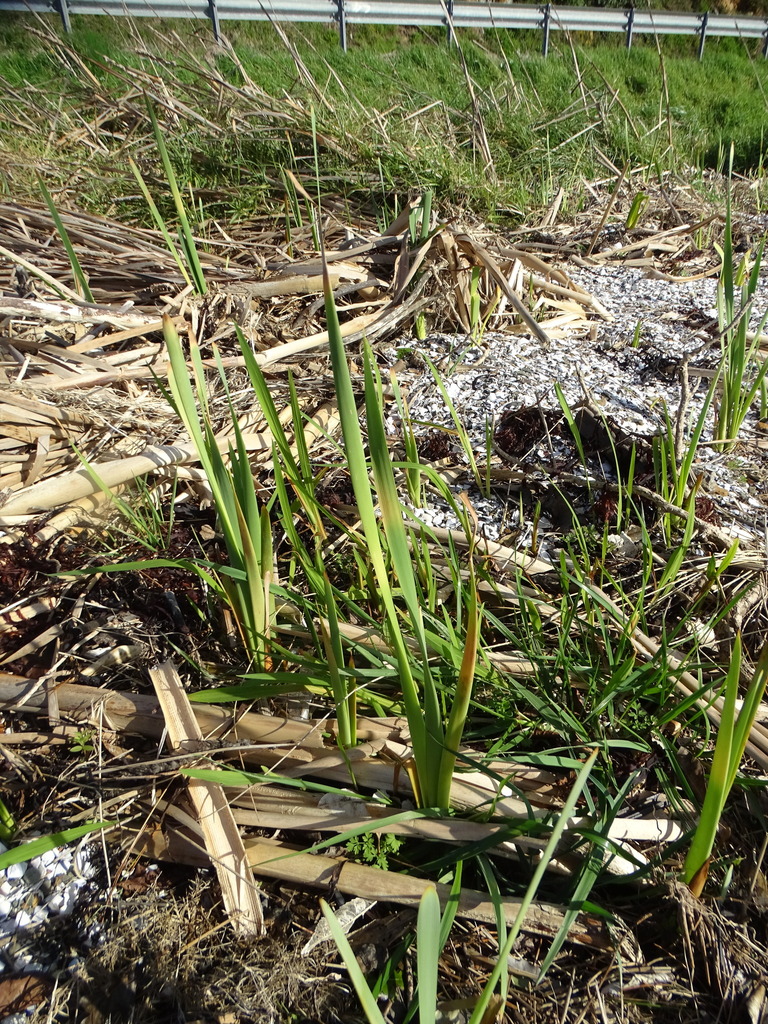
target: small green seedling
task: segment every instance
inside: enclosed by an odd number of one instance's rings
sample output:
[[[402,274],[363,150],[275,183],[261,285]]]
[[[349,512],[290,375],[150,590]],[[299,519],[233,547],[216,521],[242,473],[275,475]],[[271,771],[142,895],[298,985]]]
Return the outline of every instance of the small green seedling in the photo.
[[[643,192],[639,192],[634,197],[628,214],[626,220],[626,230],[631,231],[636,227],[643,212],[648,203],[649,196]]]
[[[93,730],[87,729],[78,730],[72,738],[72,742],[69,748],[70,752],[85,757],[94,752],[93,735]]]
[[[389,858],[398,853],[403,844],[403,840],[391,833],[382,834],[369,832],[350,839],[347,844],[347,849],[350,855],[361,862],[385,870],[389,870]]]

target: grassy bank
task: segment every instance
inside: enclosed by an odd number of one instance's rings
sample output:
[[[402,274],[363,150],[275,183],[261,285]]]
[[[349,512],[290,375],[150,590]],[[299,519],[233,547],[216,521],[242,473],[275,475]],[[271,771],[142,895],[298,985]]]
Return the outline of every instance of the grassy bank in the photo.
[[[208,24],[138,25],[142,39],[133,38],[126,22],[81,18],[71,38],[64,39],[52,18],[53,32],[30,34],[28,21],[9,19],[0,35],[0,72],[10,88],[4,104],[0,157],[6,195],[37,194],[34,169],[41,170],[54,188],[75,189],[80,204],[140,216],[144,207],[128,199],[136,192],[122,156],[142,138],[129,85],[134,81],[151,92],[163,88],[208,120],[208,124],[180,109],[168,125],[169,144],[180,179],[191,186],[209,215],[239,219],[260,210],[271,196],[283,194],[281,168],[290,168],[306,181],[314,169],[312,113],[315,119],[323,191],[357,204],[373,203],[387,216],[394,198],[432,188],[440,201],[504,221],[516,221],[549,204],[561,186],[565,190],[564,215],[578,211],[585,180],[614,175],[625,163],[650,175],[686,168],[686,176],[721,166],[730,141],[735,143],[737,169],[750,173],[762,168],[768,66],[730,39],[712,43],[702,64],[683,55],[692,40],[663,41],[660,54],[650,40],[627,53],[616,40],[582,48],[557,35],[549,59],[540,57],[537,34],[472,33],[461,37],[461,49],[447,49],[442,32],[398,29],[357,29],[349,53],[342,53],[333,27],[287,25],[282,36],[270,25],[232,24],[232,52],[214,46]],[[258,111],[236,91],[247,78],[265,107]],[[132,68],[148,77],[132,79]]]

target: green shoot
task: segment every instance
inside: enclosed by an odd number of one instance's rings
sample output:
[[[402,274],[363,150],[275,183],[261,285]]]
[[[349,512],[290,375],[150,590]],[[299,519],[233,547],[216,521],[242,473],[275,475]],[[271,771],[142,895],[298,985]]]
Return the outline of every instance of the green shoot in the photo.
[[[425,241],[429,238],[432,208],[433,192],[427,189],[419,201],[413,206],[409,214],[409,231],[411,244],[415,245]]]
[[[129,156],[128,163],[130,168],[146,201],[155,224],[163,236],[169,252],[172,256],[187,286],[193,286],[184,257],[179,251],[161,213],[158,208],[136,163]]]
[[[477,345],[481,342],[489,321],[499,304],[501,297],[501,292],[497,285],[493,298],[487,304],[485,313],[482,312],[480,288],[483,271],[480,266],[473,266],[471,271],[470,288],[469,316],[470,336],[473,343]]]
[[[427,731],[422,717],[420,697],[413,673],[410,656],[401,629],[398,613],[396,609],[375,509],[357,408],[327,268],[324,267],[325,300],[331,359],[342,431],[348,466],[372,571],[377,583],[389,630],[389,635],[401,673],[401,683],[406,713],[409,722],[417,773],[421,784],[426,785],[428,750]],[[393,517],[391,506],[394,486],[385,437],[377,437],[376,441],[371,437],[371,451],[378,456],[381,485],[387,486],[387,470],[391,482],[387,490],[389,501],[385,503],[391,524]],[[398,539],[407,556],[407,542],[395,494],[395,516],[399,521],[402,534]],[[384,435],[384,429],[374,393],[373,422]],[[423,631],[418,631],[418,637],[425,668],[427,663],[426,644]],[[366,390],[371,377],[370,362],[366,358]],[[439,755],[431,754],[432,761]],[[421,618],[419,611],[416,626]],[[422,803],[427,793],[421,795]]]
[[[419,1024],[433,1024],[436,1017],[438,982],[438,968],[441,949],[440,942],[440,904],[436,889],[430,885],[425,891],[420,901],[417,922],[417,963],[419,990]]]
[[[685,526],[682,539],[675,547],[668,559],[654,596],[658,602],[674,585],[678,574],[689,551],[692,542],[695,525],[695,503],[699,480],[697,485],[693,487],[687,500]]]
[[[328,623],[320,622],[320,631],[330,676],[338,723],[338,743],[342,750],[356,745],[356,690],[349,686],[342,674],[344,659],[337,606],[334,598],[333,591],[327,572],[323,570],[325,586],[325,609]]]
[[[387,1024],[387,1023],[369,986],[346,936],[334,913],[325,901],[320,899],[320,907],[334,941],[343,959],[351,981],[369,1024]],[[432,891],[437,899],[436,892],[432,886]],[[427,889],[422,899],[426,898]]]
[[[740,430],[754,400],[759,393],[768,373],[768,360],[763,359],[752,373],[750,381],[750,368],[757,362],[760,335],[768,317],[768,310],[762,315],[751,342],[748,337],[749,327],[749,313],[759,285],[764,242],[759,245],[750,272],[746,255],[735,271],[734,262],[730,184],[734,153],[731,145],[729,169],[729,186],[726,198],[726,219],[722,257],[722,266],[717,292],[718,317],[721,334],[721,354],[720,371],[722,382],[715,418],[714,439],[720,449],[729,450],[737,443]],[[741,300],[737,308],[737,291]]]
[[[230,398],[230,413],[236,447],[229,446],[229,459],[225,460],[213,431],[208,405],[204,368],[197,343],[193,341],[190,348],[194,389],[179,338],[169,317],[164,317],[164,334],[170,360],[168,379],[174,406],[189,434],[208,479],[230,562],[230,570],[219,574],[220,584],[233,610],[245,647],[258,666],[264,666],[268,660],[267,652],[274,614],[274,600],[271,593],[273,562],[271,526],[266,508],[259,508],[246,445]],[[219,361],[220,375],[226,389],[226,377]]]
[[[417,968],[419,1016],[419,1024],[434,1024],[436,1015],[439,959],[441,949],[440,940],[441,926],[440,903],[435,886],[431,885],[425,889],[420,901],[417,922]],[[345,935],[335,915],[325,901],[320,900],[321,910],[343,959],[369,1024],[387,1024]]]
[[[355,495],[372,557],[371,537],[375,535],[375,544],[382,559],[374,568],[383,599],[401,673],[406,714],[411,732],[422,806],[448,806],[450,795],[450,780],[441,779],[440,772],[444,737],[440,704],[431,671],[422,605],[388,449],[382,413],[382,395],[381,382],[368,346],[364,349],[365,403],[372,470],[381,512],[381,526],[396,578],[406,606],[409,624],[417,642],[423,683],[423,694],[418,693],[413,671],[412,658],[404,641],[389,575],[385,566],[378,522],[375,517],[371,520],[367,510],[368,526],[363,516],[360,499],[373,511],[373,502],[357,416],[353,420],[354,444],[363,461],[358,469]],[[336,379],[338,362],[334,359],[334,375]],[[349,378],[345,354],[343,368]],[[353,454],[348,448],[351,471]],[[341,393],[337,379],[337,395]],[[347,428],[343,436],[347,444]]]
[[[689,490],[693,465],[703,433],[708,413],[714,397],[719,377],[719,371],[710,385],[695,423],[686,442],[684,451],[680,453],[676,446],[676,431],[666,406],[664,406],[665,431],[653,439],[654,466],[656,490],[664,500],[679,507],[689,509],[689,519],[693,513],[697,483]],[[665,513],[662,519],[662,527],[667,545],[671,544],[675,517],[670,513]]]
[[[479,288],[482,272],[482,268],[478,266],[473,266],[471,271],[469,312],[470,332],[473,339],[476,339],[481,325],[481,305]]]
[[[85,728],[77,731],[72,738],[72,742],[69,748],[71,753],[75,753],[84,758],[93,753],[94,749],[93,737],[94,735],[93,730]]]
[[[649,199],[648,195],[643,192],[638,192],[634,197],[626,219],[625,225],[627,230],[631,231],[637,226],[639,219],[648,203]]]
[[[173,515],[166,524],[145,478],[138,478],[135,483],[138,500],[126,501],[117,491],[110,488],[100,475],[96,464],[91,463],[73,443],[73,449],[89,477],[126,521],[130,524],[131,531],[125,531],[119,527],[118,532],[124,533],[129,539],[138,543],[152,552],[165,548],[173,528]],[[175,481],[172,488],[174,493],[176,486]]]
[[[407,401],[401,390],[397,376],[394,372],[390,372],[390,379],[402,426],[403,442],[407,466],[404,471],[408,495],[409,499],[416,508],[420,507],[424,504],[425,494],[420,465],[418,446]]]
[[[197,250],[196,244],[175,174],[161,130],[151,103],[147,99],[147,108],[166,177],[171,192],[180,226],[179,237],[188,273],[184,276],[193,283],[196,293],[200,295],[206,294],[207,286]],[[134,173],[141,186],[141,177],[136,167],[133,167]],[[162,229],[167,242],[170,236],[166,229]],[[161,217],[154,207],[153,213],[157,220]],[[171,251],[178,260],[175,247],[171,246]]]
[[[442,756],[440,770],[441,779],[447,781],[448,787],[445,803],[449,803],[450,791],[450,781],[453,775],[457,753],[459,749],[469,710],[475,671],[478,655],[480,624],[473,556],[473,546],[470,546],[468,562],[469,568],[469,601],[467,611],[467,624],[465,644],[454,696],[445,734],[445,744]]]
[[[432,190],[426,190],[423,196],[421,207],[421,223],[420,239],[423,243],[429,237],[431,221],[433,193]]]
[[[81,296],[89,303],[93,303],[94,299],[90,289],[86,275],[83,271],[76,253],[65,227],[51,196],[42,178],[38,175],[39,186],[69,260],[73,275],[76,289]]]
[[[427,886],[420,900],[416,928],[417,958],[416,991],[412,1004],[404,1019],[404,1024],[411,1020],[418,1009],[419,1024],[434,1024],[437,1012],[438,972],[440,955],[448,939],[455,918],[461,891],[462,865],[460,860],[456,866],[453,884],[441,917],[440,902],[435,885]],[[321,909],[344,961],[369,1023],[376,1024],[384,1020],[367,982],[335,916],[325,902],[321,900]]]
[[[574,440],[585,475],[585,482],[588,493],[591,492],[588,465],[582,439],[581,434],[572,411],[559,382],[556,381],[554,385],[556,395],[565,419],[568,425]]]
[[[105,821],[87,823],[55,833],[25,842],[4,853],[0,853],[0,872],[14,864],[20,863],[42,855],[59,847],[75,841],[92,832],[112,827],[113,822]]]
[[[477,487],[486,498],[490,495],[485,491],[486,478],[480,471],[476,460],[472,443],[468,433],[447,391],[440,372],[428,356],[424,356],[425,360],[437,387],[454,423],[455,430],[463,451],[468,461],[471,473]]]
[[[560,841],[568,820],[574,813],[598,754],[598,749],[594,749],[580,771],[562,810],[556,821],[548,842],[524,895],[514,922],[510,929],[495,966],[468,1024],[481,1024],[485,1019],[484,1015],[503,972],[507,972],[507,961],[546,871]]]
[[[447,749],[441,702],[430,665],[430,638],[424,619],[424,600],[411,550],[411,536],[403,521],[403,510],[398,496],[393,467],[388,450],[383,417],[383,395],[381,379],[369,346],[364,346],[365,405],[371,466],[381,517],[377,516],[359,417],[329,278],[325,267],[325,295],[330,351],[346,457],[367,550],[366,555],[398,668],[405,712],[410,730],[415,769],[415,786],[420,806],[449,806],[454,759],[468,711],[468,695],[471,689],[477,639],[476,603],[472,604],[467,631],[467,644],[448,726],[451,742]],[[404,625],[415,642],[416,656],[405,639]],[[395,593],[404,605],[404,612],[396,605]]]
[[[6,844],[12,839],[16,832],[17,828],[16,822],[12,814],[2,799],[0,799],[0,842]]]
[[[710,775],[698,825],[684,864],[683,879],[691,888],[695,895],[700,895],[707,877],[708,867],[721,817],[729,794],[733,786],[768,680],[768,642],[763,648],[758,658],[751,681],[741,707],[737,713],[737,698],[742,658],[741,635],[736,635],[729,668],[725,681],[723,706]]]

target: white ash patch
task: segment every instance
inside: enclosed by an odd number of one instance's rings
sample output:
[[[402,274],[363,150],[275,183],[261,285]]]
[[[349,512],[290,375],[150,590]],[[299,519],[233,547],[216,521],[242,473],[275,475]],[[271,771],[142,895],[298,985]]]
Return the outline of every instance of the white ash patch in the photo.
[[[417,433],[427,434],[434,425],[451,436],[452,461],[467,465],[467,460],[455,435],[451,413],[428,368],[418,368],[419,353],[426,354],[439,370],[445,390],[467,432],[477,461],[485,461],[494,425],[503,412],[537,405],[544,411],[559,410],[554,383],[558,383],[572,409],[588,395],[615,424],[631,436],[649,438],[663,431],[665,406],[673,423],[681,400],[680,367],[684,358],[692,354],[691,367],[714,367],[719,357],[715,277],[679,284],[647,276],[643,269],[617,265],[588,267],[566,267],[571,278],[601,302],[613,319],[609,322],[596,319],[546,346],[529,336],[487,332],[477,341],[463,335],[432,334],[422,342],[402,338],[397,354],[414,353],[410,368],[400,373]],[[736,453],[719,453],[702,445],[695,470],[704,474],[706,491],[715,502],[723,527],[744,538],[754,538],[761,529],[765,506],[759,495],[765,491],[764,460]],[[503,534],[508,502],[493,497],[486,506],[476,505],[489,539]],[[708,389],[709,380],[691,373],[687,423],[694,422]],[[455,518],[437,501],[418,514],[432,525],[456,527]],[[749,325],[756,328],[768,305],[768,281],[762,281],[753,305]],[[741,435],[748,440],[756,417],[751,412]],[[475,491],[470,491],[471,501],[483,501]],[[552,452],[538,452],[545,462]]]
[[[567,272],[573,281],[598,299],[613,319],[599,327],[598,337],[633,341],[637,331],[640,353],[654,353],[679,361],[685,354],[695,354],[711,342],[709,352],[702,352],[702,361],[715,363],[719,355],[719,345],[715,340],[719,332],[717,298],[718,281],[716,276],[694,281],[671,282],[651,276],[643,269],[615,264],[591,267],[567,267]],[[756,329],[768,308],[768,279],[762,277],[748,317],[750,329]],[[738,311],[740,303],[737,295],[736,306]]]
[[[670,282],[650,275],[644,269],[616,264],[591,266],[569,266],[564,268],[572,280],[598,300],[619,325],[634,330],[637,320],[647,316],[652,324],[660,324],[659,336],[666,345],[676,334],[674,327],[667,331],[662,328],[664,324],[674,324],[677,317],[684,316],[694,310],[717,321],[717,277],[710,277],[695,281]]]
[[[483,537],[491,541],[499,541],[519,525],[519,513],[516,506],[511,507],[504,499],[493,494],[489,497],[483,496],[477,488],[453,485],[450,489],[457,495],[464,491],[478,518],[479,528]],[[445,499],[431,493],[428,505],[412,508],[416,518],[428,526],[440,529],[461,529],[462,525],[458,517]]]
[[[660,414],[652,410],[666,400],[669,404],[677,402],[677,386],[674,380],[649,380],[644,389],[647,400],[642,404],[628,396],[622,376],[617,373],[615,360],[584,338],[553,342],[549,350],[545,350],[540,341],[524,336],[487,332],[481,341],[482,360],[451,370],[459,351],[467,344],[468,338],[433,335],[423,343],[423,350],[441,371],[446,392],[459,413],[476,450],[482,454],[486,443],[486,429],[505,411],[539,404],[544,411],[559,408],[554,385],[559,383],[569,404],[575,406],[584,396],[578,373],[598,401],[604,400],[606,407],[624,429],[646,435],[658,432],[662,423]],[[450,413],[428,372],[409,384],[408,397],[412,418],[445,427],[452,428]]]
[[[37,963],[28,950],[29,936],[51,919],[70,915],[97,872],[88,845],[57,847],[32,859],[14,864],[0,872],[0,977],[5,970],[23,973],[48,970],[50,964]],[[0,852],[6,852],[6,847],[0,842]]]

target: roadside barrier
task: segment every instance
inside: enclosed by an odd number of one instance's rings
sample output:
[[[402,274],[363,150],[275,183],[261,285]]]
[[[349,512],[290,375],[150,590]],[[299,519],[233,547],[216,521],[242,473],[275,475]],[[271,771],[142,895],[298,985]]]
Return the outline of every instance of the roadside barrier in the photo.
[[[699,37],[699,60],[703,57],[707,37],[728,36],[749,39],[763,39],[762,56],[768,58],[768,17],[681,13],[668,11],[587,7],[542,6],[470,0],[0,0],[0,11],[32,11],[40,14],[57,12],[66,31],[71,31],[71,18],[83,15],[209,19],[217,40],[221,33],[221,22],[227,20],[271,20],[287,22],[337,23],[342,47],[347,48],[347,30],[350,25],[444,26],[450,44],[459,28],[542,31],[544,56],[548,53],[551,31],[622,33],[629,49],[638,34],[669,35],[694,35]]]

